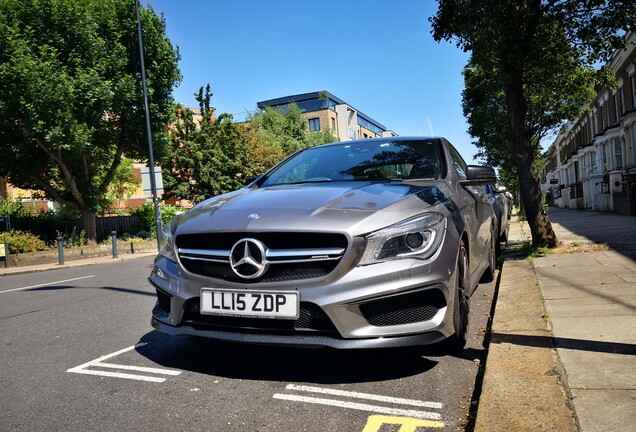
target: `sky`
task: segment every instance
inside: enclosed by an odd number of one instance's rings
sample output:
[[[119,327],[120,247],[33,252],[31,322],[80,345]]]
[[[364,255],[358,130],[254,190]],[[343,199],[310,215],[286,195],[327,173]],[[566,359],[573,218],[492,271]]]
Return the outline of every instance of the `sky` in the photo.
[[[211,103],[216,109],[216,114],[229,113],[241,118],[249,111],[255,110],[257,102],[291,95],[325,90],[402,136],[444,136],[456,146],[468,163],[477,163],[473,156],[478,152],[467,132],[468,125],[462,113],[461,102],[463,79],[461,72],[469,57],[452,43],[433,41],[429,19],[436,12],[437,4],[434,0],[402,0],[398,1],[366,0],[242,0],[143,0],[144,5],[150,4],[157,13],[165,15],[167,36],[179,49],[181,57],[179,64],[183,78],[179,86],[174,89],[174,100],[190,107],[198,107],[193,94],[209,82],[213,95]]]

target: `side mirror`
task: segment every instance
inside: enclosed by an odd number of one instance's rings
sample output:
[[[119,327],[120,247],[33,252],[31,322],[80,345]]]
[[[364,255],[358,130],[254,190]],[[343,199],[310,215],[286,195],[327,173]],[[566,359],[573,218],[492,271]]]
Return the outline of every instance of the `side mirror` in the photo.
[[[251,176],[246,178],[244,182],[244,185],[247,186],[254,182],[256,180],[260,177],[260,175],[258,176]]]
[[[476,186],[486,184],[495,184],[497,180],[496,174],[493,168],[489,167],[474,165],[468,165],[466,172],[467,179],[460,182],[463,186]]]

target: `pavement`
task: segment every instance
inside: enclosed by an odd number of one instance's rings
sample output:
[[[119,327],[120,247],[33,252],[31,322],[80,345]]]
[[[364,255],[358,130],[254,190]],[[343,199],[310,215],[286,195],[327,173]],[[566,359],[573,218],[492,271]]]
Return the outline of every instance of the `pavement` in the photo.
[[[589,243],[607,243],[609,250],[544,255],[529,257],[520,251],[520,246],[530,240],[530,228],[515,215],[511,219],[509,241],[506,247],[496,295],[488,352],[474,432],[571,431],[578,432],[636,432],[636,217],[566,209],[550,208],[549,217],[559,240],[577,245]],[[0,276],[116,262],[156,254],[156,251],[121,255],[117,258],[100,257],[68,261],[63,265],[53,264],[19,267],[0,268]]]
[[[120,263],[126,260],[157,255],[157,251],[145,251],[133,253],[119,253],[116,259],[112,255],[78,259],[65,259],[65,264],[49,263],[33,265],[1,267],[5,264],[0,264],[0,277],[17,274],[21,274],[45,271],[66,269],[75,267],[111,263]]]
[[[591,432],[636,431],[636,217],[569,209],[549,208],[549,216],[559,241],[581,246],[587,243],[607,243],[611,250],[541,255],[529,258],[518,251],[520,245],[530,240],[530,228],[514,216],[511,221],[509,240],[504,257],[492,321],[491,334],[475,428],[475,432],[510,431],[568,431]]]

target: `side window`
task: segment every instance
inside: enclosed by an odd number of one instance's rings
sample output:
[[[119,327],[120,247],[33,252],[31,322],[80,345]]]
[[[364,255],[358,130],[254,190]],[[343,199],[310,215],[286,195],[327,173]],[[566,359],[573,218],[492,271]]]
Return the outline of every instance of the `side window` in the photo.
[[[450,155],[453,167],[457,173],[459,178],[463,180],[467,179],[466,170],[467,172],[467,165],[461,156],[453,146],[449,145],[450,151]]]

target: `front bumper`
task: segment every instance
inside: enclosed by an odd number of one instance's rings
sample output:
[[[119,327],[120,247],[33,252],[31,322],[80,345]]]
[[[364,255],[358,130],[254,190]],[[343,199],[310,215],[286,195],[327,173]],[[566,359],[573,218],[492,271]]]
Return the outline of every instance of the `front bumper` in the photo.
[[[151,321],[153,328],[169,335],[194,336],[206,337],[212,339],[229,342],[268,345],[281,345],[293,347],[317,348],[356,349],[391,348],[414,346],[436,343],[445,339],[443,333],[437,332],[404,336],[364,339],[338,339],[325,336],[299,335],[279,335],[252,333],[241,333],[224,331],[195,329],[189,326],[172,326],[164,323],[153,317]]]
[[[259,344],[365,349],[370,348],[410,346],[436,343],[455,333],[452,322],[452,305],[455,300],[455,282],[456,246],[452,237],[447,235],[437,254],[427,260],[405,259],[351,268],[340,277],[289,282],[243,285],[216,279],[200,277],[186,272],[175,263],[159,255],[155,261],[155,266],[149,280],[157,291],[159,300],[153,311],[152,326],[166,334],[200,336],[226,341]],[[225,288],[270,291],[299,291],[302,312],[304,307],[317,313],[307,319],[319,324],[313,327],[284,320],[214,317],[197,313],[202,288]]]

